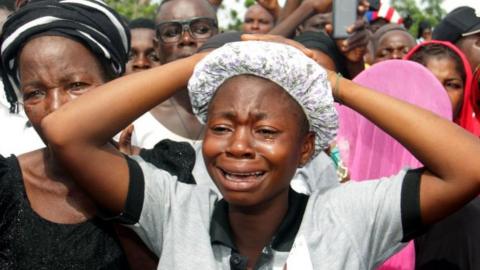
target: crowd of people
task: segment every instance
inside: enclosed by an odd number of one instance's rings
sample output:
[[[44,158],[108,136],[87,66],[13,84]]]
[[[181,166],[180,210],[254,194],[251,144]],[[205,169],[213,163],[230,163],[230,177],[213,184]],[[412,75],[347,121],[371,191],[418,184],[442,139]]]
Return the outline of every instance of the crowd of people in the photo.
[[[411,23],[386,3],[358,1],[356,22],[347,29],[348,38],[334,38],[332,0],[287,0],[283,7],[275,0],[258,0],[247,9],[240,31],[222,31],[216,15],[222,0],[165,0],[160,3],[154,19],[140,18],[128,21],[101,0],[0,0],[1,52],[0,140],[0,269],[298,269],[469,270],[480,269],[480,199],[480,31],[479,7],[462,6],[450,12],[436,26],[426,21],[418,22],[418,35],[414,37],[409,30]]]

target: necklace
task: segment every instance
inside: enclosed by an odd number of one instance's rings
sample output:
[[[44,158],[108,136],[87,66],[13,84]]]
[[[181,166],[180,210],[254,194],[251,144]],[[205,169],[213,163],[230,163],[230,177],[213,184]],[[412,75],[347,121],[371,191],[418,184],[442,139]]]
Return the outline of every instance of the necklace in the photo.
[[[173,97],[169,99],[172,106],[173,106],[176,113],[177,117],[180,121],[181,124],[184,130],[189,138],[193,138],[194,141],[198,141],[203,131],[204,126],[202,125],[198,134],[195,134],[193,130],[190,129],[181,115],[179,110],[178,110],[176,102],[173,101]],[[192,135],[196,135],[192,137],[189,136]]]

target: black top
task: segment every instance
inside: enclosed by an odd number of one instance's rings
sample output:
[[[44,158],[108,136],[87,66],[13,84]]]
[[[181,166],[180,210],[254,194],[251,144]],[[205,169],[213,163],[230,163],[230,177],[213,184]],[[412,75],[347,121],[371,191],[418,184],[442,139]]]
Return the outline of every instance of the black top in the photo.
[[[289,193],[289,199],[287,212],[270,243],[260,256],[254,269],[258,269],[264,264],[269,263],[271,255],[270,248],[279,251],[290,252],[301,224],[306,207],[308,202],[309,196],[295,192],[291,187]],[[211,245],[223,245],[231,248],[230,266],[231,270],[246,269],[248,261],[248,257],[241,255],[235,244],[233,235],[229,221],[228,214],[228,203],[223,199],[216,203],[212,216],[210,226]]]
[[[415,239],[416,263],[416,269],[423,270],[475,270],[480,269],[480,198],[476,198],[462,209],[436,224],[431,226],[425,234]]]
[[[128,262],[112,227],[106,222],[96,218],[80,224],[59,224],[48,221],[36,214],[30,206],[26,193],[20,167],[15,156],[5,158],[0,155],[0,269],[88,269],[128,269]]]

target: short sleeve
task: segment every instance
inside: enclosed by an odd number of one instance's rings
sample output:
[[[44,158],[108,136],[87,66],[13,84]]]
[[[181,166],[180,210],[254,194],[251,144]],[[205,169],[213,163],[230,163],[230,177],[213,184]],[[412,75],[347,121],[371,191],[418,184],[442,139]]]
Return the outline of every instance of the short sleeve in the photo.
[[[139,165],[136,161],[129,157],[125,156],[127,163],[129,171],[129,185],[127,197],[125,205],[123,211],[118,216],[114,217],[110,217],[100,214],[104,219],[118,222],[127,225],[133,225],[139,221],[143,206],[144,201],[145,189],[145,181],[144,177],[143,172]]]
[[[166,208],[169,204],[169,193],[171,189],[169,186],[177,182],[176,177],[163,170],[159,169],[152,164],[145,161],[139,156],[125,156],[129,171],[129,188],[125,205],[122,212],[118,215],[113,217],[108,214],[100,212],[98,213],[103,219],[120,223],[128,226],[137,233],[142,240],[150,249],[156,253],[161,250],[161,246],[163,231],[163,222],[165,219]]]
[[[420,173],[416,171],[403,171],[396,175],[382,179],[359,182],[351,182],[343,185],[329,194],[329,207],[333,209],[359,253],[368,269],[374,268],[401,248],[406,235],[410,235],[421,227],[419,196],[418,190]]]
[[[211,193],[209,189],[199,191],[196,185],[182,183],[177,180],[177,177],[164,170],[158,168],[152,164],[144,160],[139,156],[134,156],[130,157],[126,157],[129,168],[130,180],[126,204],[124,210],[119,219],[131,228],[154,253],[158,256],[162,253],[165,239],[171,237],[170,234],[183,224],[178,224],[179,221],[188,223],[188,220],[194,220],[188,224],[195,224],[199,225],[209,214],[211,204],[216,198],[215,196],[211,197]]]
[[[335,167],[331,158],[327,156],[324,152],[320,152],[316,157],[303,167],[298,169],[297,170],[291,182],[291,187],[297,192],[309,195],[310,194],[316,191],[321,191],[329,189],[334,187],[338,187],[340,183],[338,179]]]

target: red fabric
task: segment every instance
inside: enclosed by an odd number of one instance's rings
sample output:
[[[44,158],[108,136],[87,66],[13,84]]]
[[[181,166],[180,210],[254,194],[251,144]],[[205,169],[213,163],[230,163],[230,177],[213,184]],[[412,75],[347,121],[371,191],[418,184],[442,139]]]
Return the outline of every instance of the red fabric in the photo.
[[[395,11],[393,8],[389,8],[387,11],[386,16],[385,14],[385,18],[389,21],[391,21]]]
[[[462,60],[464,67],[466,76],[464,92],[464,98],[461,112],[460,112],[458,118],[453,120],[465,129],[479,137],[480,135],[480,111],[478,103],[480,100],[480,91],[478,88],[478,81],[480,78],[480,70],[477,70],[475,78],[474,78],[471,67],[466,57],[460,49],[451,43],[446,41],[431,40],[420,44],[413,48],[403,59],[410,60],[413,54],[419,50],[422,47],[428,44],[441,44],[453,50]]]

